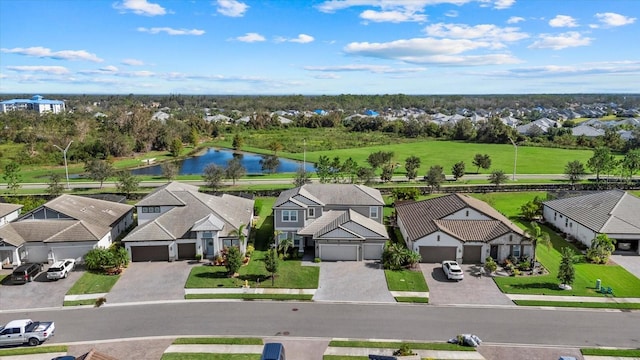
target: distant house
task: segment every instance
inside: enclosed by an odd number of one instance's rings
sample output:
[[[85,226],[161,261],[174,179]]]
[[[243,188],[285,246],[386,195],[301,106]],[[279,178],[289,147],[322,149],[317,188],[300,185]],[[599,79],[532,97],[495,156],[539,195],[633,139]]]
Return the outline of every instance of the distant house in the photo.
[[[598,129],[588,125],[582,124],[580,125],[575,127],[571,129],[573,137],[574,136],[578,136],[593,137],[604,136],[605,131],[601,129]]]
[[[99,247],[106,248],[133,223],[133,207],[125,204],[75,195],[64,194],[27,213],[18,219],[0,227],[0,258],[5,262],[9,261],[14,267],[24,262],[51,263],[57,260],[68,258],[73,258],[79,260],[90,250]]]
[[[379,116],[379,113],[373,110],[369,109],[370,110],[367,110],[363,113],[367,116],[375,117]]]
[[[166,113],[163,111],[158,111],[154,113],[151,118],[153,120],[159,121],[163,123],[170,118],[170,114]]]
[[[28,111],[35,111],[41,114],[50,112],[56,114],[65,110],[65,102],[60,100],[48,100],[39,95],[35,95],[30,99],[13,99],[2,101],[0,103],[0,111],[4,113],[11,111],[25,110]]]
[[[397,225],[409,249],[420,253],[423,262],[430,263],[435,263],[447,260],[456,260],[462,263],[484,263],[486,258],[490,256],[497,261],[502,261],[511,256],[518,258],[525,256],[532,256],[533,252],[532,244],[521,229],[496,210],[486,203],[466,195],[452,194],[422,201],[410,202],[396,205]]]
[[[324,116],[328,114],[328,112],[322,109],[318,109],[314,110],[314,112],[316,115]]]
[[[10,222],[18,218],[23,205],[15,204],[4,203],[0,203],[0,226]]]
[[[640,198],[621,190],[612,190],[543,202],[543,216],[545,221],[557,228],[562,232],[586,245],[590,246],[593,239],[599,234],[606,234],[611,238],[616,239],[618,248],[628,250],[640,255]]]
[[[308,248],[315,256],[325,261],[355,261],[381,258],[384,244],[389,238],[384,225],[382,211],[384,201],[379,191],[363,185],[347,184],[309,184],[283,191],[277,199],[273,207],[274,213],[274,229],[278,235],[277,242],[287,239],[293,240],[294,248],[301,252]]]
[[[198,187],[178,182],[172,182],[156,189],[136,204],[139,225],[122,240],[130,255],[132,261],[165,261],[181,259],[193,259],[199,254],[206,258],[214,258],[225,247],[238,246],[243,254],[246,250],[247,242],[252,224],[254,200],[226,194],[215,196],[199,192]]]
[[[551,127],[557,127],[557,121],[547,118],[542,118],[537,120],[536,120],[527,124],[518,126],[516,128],[517,132],[521,134],[528,135],[541,133],[542,134],[546,134]]]

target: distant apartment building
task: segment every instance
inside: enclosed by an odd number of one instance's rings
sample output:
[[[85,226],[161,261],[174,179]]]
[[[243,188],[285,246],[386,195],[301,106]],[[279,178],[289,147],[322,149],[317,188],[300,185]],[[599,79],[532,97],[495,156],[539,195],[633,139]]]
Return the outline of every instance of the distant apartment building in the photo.
[[[0,103],[0,111],[3,113],[16,110],[25,110],[36,111],[40,114],[51,112],[52,113],[58,113],[65,110],[65,103],[61,100],[48,100],[39,95],[35,95],[30,99],[13,99],[2,101]]]

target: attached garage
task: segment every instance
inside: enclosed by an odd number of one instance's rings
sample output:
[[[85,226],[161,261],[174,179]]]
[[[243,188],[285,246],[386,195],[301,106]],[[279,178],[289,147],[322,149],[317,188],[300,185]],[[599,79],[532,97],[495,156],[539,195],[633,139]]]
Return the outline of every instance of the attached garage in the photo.
[[[169,261],[169,249],[167,245],[161,245],[159,246],[131,246],[131,254],[133,262],[156,261]]]
[[[182,244],[178,244],[178,259],[195,259],[196,255],[196,247],[194,243],[184,243]]]
[[[79,245],[75,246],[70,246],[52,247],[51,251],[53,254],[53,261],[56,261],[71,258],[79,260],[91,250],[93,249],[93,245]]]
[[[463,248],[463,263],[468,264],[477,264],[482,263],[482,246],[474,245],[465,245]]]
[[[320,259],[324,261],[358,261],[358,251],[359,245],[343,244],[320,244],[319,247]]]
[[[364,260],[380,260],[382,257],[383,250],[384,246],[384,244],[364,244],[363,247],[363,256]]]
[[[419,252],[421,256],[421,262],[426,263],[439,263],[445,260],[456,260],[456,255],[457,247],[431,246],[419,246]]]

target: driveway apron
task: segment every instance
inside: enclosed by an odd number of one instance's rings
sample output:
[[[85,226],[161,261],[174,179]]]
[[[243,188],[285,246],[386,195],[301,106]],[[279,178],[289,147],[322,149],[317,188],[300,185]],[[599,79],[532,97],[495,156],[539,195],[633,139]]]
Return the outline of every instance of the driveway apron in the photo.
[[[184,287],[192,266],[202,266],[202,264],[192,264],[188,261],[176,261],[174,262],[133,262],[124,270],[117,282],[106,296],[107,304],[112,303],[142,302],[147,301],[170,300],[180,300],[184,299]]]
[[[372,261],[350,261],[348,262],[323,262],[319,264],[320,267],[319,286],[312,300],[317,301],[356,302],[386,302],[393,303],[395,300],[388,290],[384,273],[379,263]]]
[[[16,285],[12,284],[10,280],[10,276],[6,277],[0,286],[0,310],[32,309],[63,306],[64,298],[66,294],[76,281],[81,277],[84,272],[79,270],[75,270],[69,273],[67,278],[53,281],[47,279],[46,270],[49,266],[45,266],[45,270],[37,275],[32,282]]]
[[[464,280],[458,281],[448,280],[445,275],[440,264],[420,264],[426,281],[429,288],[429,303],[436,305],[453,305],[458,304],[481,305],[515,305],[499,289],[491,277],[483,276],[479,276],[480,265],[470,265],[462,264],[461,266],[464,273]]]
[[[636,255],[611,255],[611,260],[617,264],[623,267],[628,271],[635,276],[640,279],[640,256]]]

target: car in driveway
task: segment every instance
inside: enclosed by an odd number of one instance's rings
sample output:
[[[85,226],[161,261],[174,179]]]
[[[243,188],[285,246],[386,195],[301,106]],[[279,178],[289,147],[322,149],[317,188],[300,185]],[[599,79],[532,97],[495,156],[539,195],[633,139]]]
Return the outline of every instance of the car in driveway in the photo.
[[[17,284],[24,284],[33,281],[39,272],[43,270],[43,265],[36,263],[26,263],[19,266],[13,271],[11,275],[11,279],[12,283]]]
[[[67,277],[70,272],[74,269],[75,265],[75,259],[66,259],[54,262],[47,271],[47,279],[52,280],[57,280],[62,279]]]
[[[463,280],[464,276],[464,274],[459,264],[455,261],[446,260],[442,262],[442,268],[445,275],[449,280]]]

